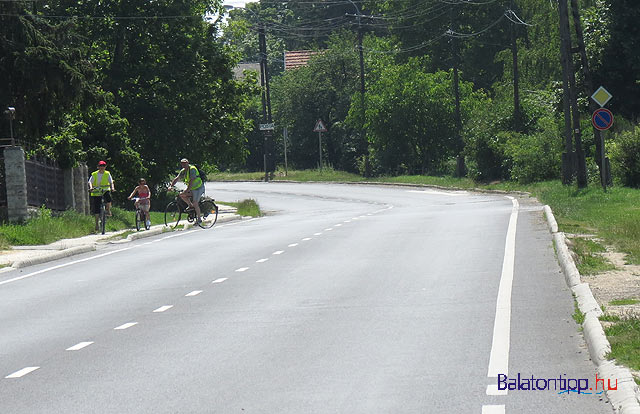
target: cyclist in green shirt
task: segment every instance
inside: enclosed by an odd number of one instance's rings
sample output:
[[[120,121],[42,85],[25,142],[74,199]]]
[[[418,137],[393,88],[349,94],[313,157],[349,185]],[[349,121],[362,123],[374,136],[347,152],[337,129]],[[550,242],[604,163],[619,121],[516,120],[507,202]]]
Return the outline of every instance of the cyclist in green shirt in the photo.
[[[199,175],[198,170],[195,166],[190,165],[188,159],[184,158],[180,161],[182,168],[178,175],[171,181],[170,188],[179,180],[182,179],[186,185],[186,189],[180,193],[180,197],[189,207],[194,209],[199,222],[200,212],[199,201],[205,191],[205,187]]]

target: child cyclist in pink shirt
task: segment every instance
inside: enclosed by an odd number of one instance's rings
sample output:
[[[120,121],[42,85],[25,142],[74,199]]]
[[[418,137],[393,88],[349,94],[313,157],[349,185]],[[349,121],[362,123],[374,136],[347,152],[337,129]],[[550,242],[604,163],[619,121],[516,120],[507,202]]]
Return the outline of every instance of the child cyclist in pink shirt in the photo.
[[[140,208],[144,213],[147,226],[150,226],[150,218],[149,214],[150,208],[150,199],[151,193],[149,187],[148,187],[144,178],[140,178],[138,187],[137,185],[127,199],[131,200],[137,192],[138,199],[135,203],[136,208]]]

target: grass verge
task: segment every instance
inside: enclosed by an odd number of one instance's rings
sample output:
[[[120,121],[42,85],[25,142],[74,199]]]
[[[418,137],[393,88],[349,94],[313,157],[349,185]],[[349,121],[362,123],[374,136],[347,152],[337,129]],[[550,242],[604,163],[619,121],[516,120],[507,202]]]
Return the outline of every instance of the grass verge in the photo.
[[[259,217],[263,215],[258,204],[255,200],[251,199],[247,199],[237,202],[219,202],[222,204],[231,206],[237,208],[237,214],[242,216]]]
[[[606,271],[615,269],[615,266],[599,253],[605,252],[606,250],[602,245],[590,239],[586,239],[578,237],[571,239],[572,249],[577,255],[576,265],[580,274],[583,275],[594,275]]]
[[[609,359],[614,359],[618,362],[635,370],[640,370],[640,353],[637,351],[640,350],[640,319],[626,319],[615,323],[604,329],[611,345],[611,351],[608,355]]]

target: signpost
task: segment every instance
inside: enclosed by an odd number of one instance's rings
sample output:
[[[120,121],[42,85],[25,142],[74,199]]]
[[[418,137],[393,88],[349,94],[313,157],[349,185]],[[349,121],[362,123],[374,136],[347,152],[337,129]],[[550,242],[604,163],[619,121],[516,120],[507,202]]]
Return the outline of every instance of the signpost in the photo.
[[[321,119],[318,119],[313,130],[314,132],[318,132],[319,136],[319,168],[322,169],[322,142],[322,133],[327,131],[326,127]]]
[[[601,108],[593,112],[592,119],[592,123],[595,128],[600,131],[608,130],[613,124],[613,116],[612,112],[604,107],[609,101],[614,96],[601,86],[592,94],[591,99],[595,101]],[[601,133],[601,183],[605,192],[609,174],[608,161],[605,157],[605,150],[604,133]]]

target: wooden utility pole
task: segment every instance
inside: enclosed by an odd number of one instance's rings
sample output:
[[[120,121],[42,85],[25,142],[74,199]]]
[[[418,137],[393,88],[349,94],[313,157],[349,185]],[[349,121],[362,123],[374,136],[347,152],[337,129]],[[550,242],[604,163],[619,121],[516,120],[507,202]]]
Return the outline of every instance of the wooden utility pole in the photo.
[[[582,64],[585,88],[585,94],[588,98],[595,91],[588,63],[584,38],[580,16],[578,0],[571,0],[571,6],[575,31],[578,45],[577,50],[580,55]],[[600,180],[606,191],[606,169],[603,165],[602,161],[604,152],[604,134],[599,130],[592,126],[596,150],[595,153],[595,159],[600,171]],[[592,99],[588,99],[591,114],[599,108]]]
[[[263,113],[263,123],[272,123],[269,83],[269,75],[267,63],[267,58],[266,39],[264,26],[260,26],[258,34],[259,38],[260,66],[261,78],[260,76]],[[273,162],[271,150],[273,146],[271,137],[272,131],[263,131],[264,136],[263,147],[263,157],[265,176],[264,180],[268,181],[269,177],[269,173],[272,169],[271,166]]]
[[[571,43],[567,0],[559,0],[559,26],[561,42],[561,58],[563,69],[564,115],[565,115],[565,154],[563,154],[563,183],[568,185],[572,180],[573,171],[576,171],[577,184],[579,188],[584,188],[587,184],[585,155],[582,146],[579,113],[577,103],[575,75],[571,52]],[[575,155],[572,151],[572,133],[575,140]]]
[[[513,97],[514,107],[513,114],[514,130],[518,132],[522,132],[522,118],[519,93],[519,82],[518,59],[518,54],[516,26],[515,23],[511,22],[510,32],[513,68]],[[515,14],[514,10],[515,4],[514,0],[511,0],[510,12],[511,12],[513,17]]]
[[[462,125],[460,103],[459,76],[460,53],[458,41],[453,35],[451,39],[453,63],[453,83],[455,102],[455,112],[454,117],[455,121],[456,163],[456,176],[461,178],[465,176],[466,172],[465,160],[463,155],[464,143],[462,136]],[[453,4],[452,6],[451,11],[451,21],[452,26],[450,30],[452,34],[454,32],[453,27],[457,24],[457,20],[454,14]]]

